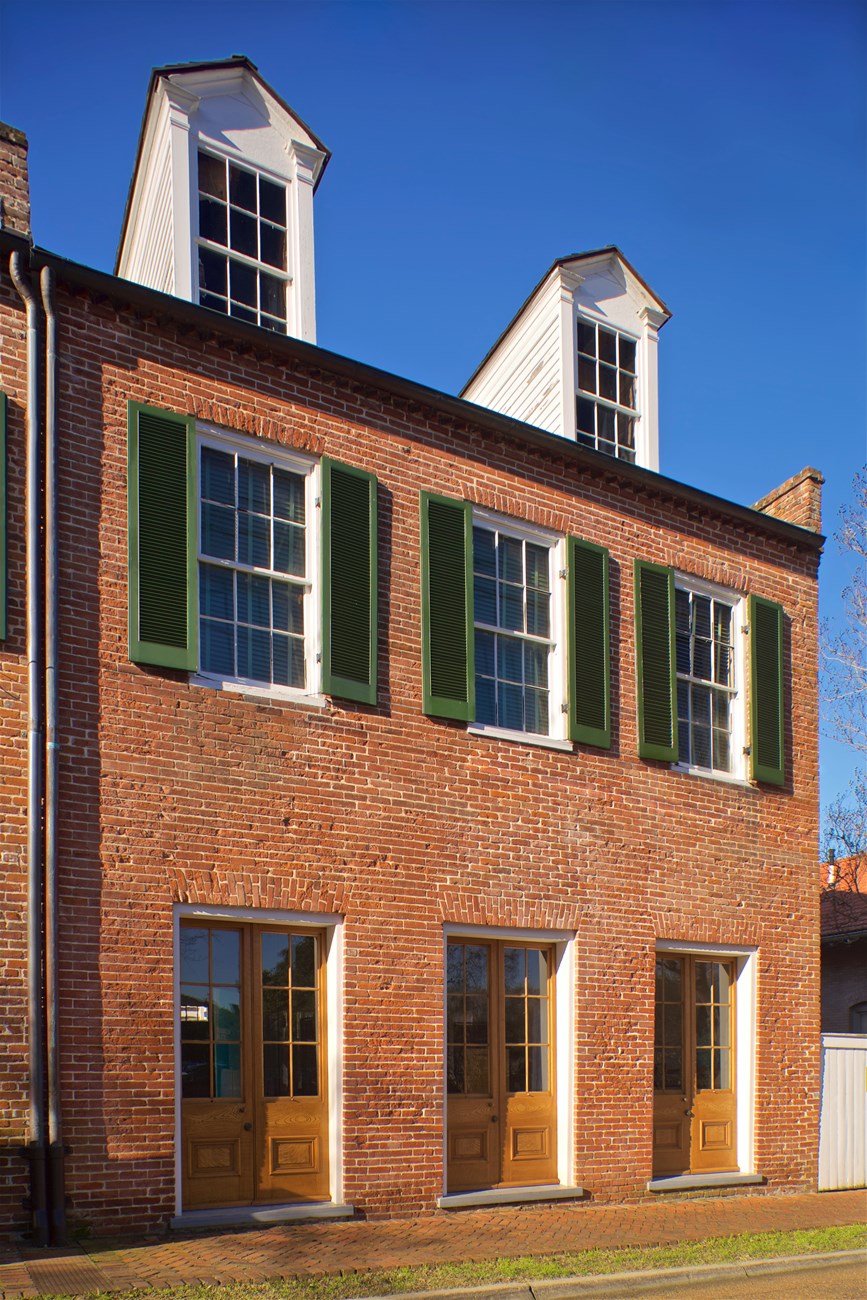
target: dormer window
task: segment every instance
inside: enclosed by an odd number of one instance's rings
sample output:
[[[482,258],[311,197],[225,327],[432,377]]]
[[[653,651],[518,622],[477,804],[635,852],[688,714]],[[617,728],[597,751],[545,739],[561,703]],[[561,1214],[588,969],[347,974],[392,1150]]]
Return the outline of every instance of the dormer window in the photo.
[[[577,319],[577,442],[634,464],[636,456],[635,426],[638,418],[636,372],[636,339],[588,320]]]
[[[198,173],[199,236],[197,242],[199,304],[284,334],[287,329],[287,187],[231,160],[198,151]]]

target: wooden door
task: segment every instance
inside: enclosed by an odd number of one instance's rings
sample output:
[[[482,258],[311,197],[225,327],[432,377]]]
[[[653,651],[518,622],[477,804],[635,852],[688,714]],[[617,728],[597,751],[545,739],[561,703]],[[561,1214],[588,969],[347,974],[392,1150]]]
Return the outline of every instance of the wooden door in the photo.
[[[736,1106],[734,1036],[734,961],[660,954],[656,963],[653,1146],[654,1176],[736,1171]]]
[[[321,933],[209,922],[184,924],[180,932],[180,983],[182,1198],[184,1209],[253,1204],[263,1202],[327,1199],[329,1195],[327,1090],[325,1072],[324,945]]]
[[[251,1025],[244,972],[247,961],[248,936],[242,927],[211,924],[181,927],[180,935],[180,1022],[181,1056],[183,1204],[186,1209],[251,1203],[254,1192],[254,1112],[249,1049]]]
[[[256,1020],[261,1032],[261,1046],[256,1059],[257,1200],[266,1201],[323,1200],[329,1196],[328,1117],[324,1031],[324,957],[321,934],[268,928],[256,934]]]
[[[548,946],[454,940],[447,945],[447,1185],[450,1192],[557,1182],[556,1123],[556,1095],[554,1071],[554,949]]]
[[[694,1070],[691,1127],[691,1173],[736,1171],[736,1099],[734,1065],[734,1000],[735,970],[733,961],[692,958],[692,970]]]

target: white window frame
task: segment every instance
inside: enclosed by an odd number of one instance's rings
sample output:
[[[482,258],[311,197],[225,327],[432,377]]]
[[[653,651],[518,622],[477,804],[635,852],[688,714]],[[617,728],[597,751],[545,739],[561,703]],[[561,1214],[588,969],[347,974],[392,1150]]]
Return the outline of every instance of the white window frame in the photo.
[[[549,667],[549,730],[547,734],[512,729],[474,721],[467,726],[469,733],[572,751],[568,737],[566,626],[565,538],[556,532],[480,508],[473,508],[472,526],[497,531],[519,540],[546,547],[549,551],[550,615],[550,637],[546,639],[550,642]],[[513,634],[524,640],[533,640],[524,634]],[[477,626],[473,609],[473,637]],[[509,636],[508,630],[492,628],[493,632],[502,631]],[[489,625],[481,625],[485,631]]]
[[[747,718],[745,633],[746,621],[745,597],[740,593],[700,578],[676,570],[674,574],[674,588],[694,593],[729,605],[732,610],[731,636],[732,640],[732,662],[734,682],[730,708],[730,748],[732,763],[731,772],[698,766],[681,760],[671,766],[677,770],[709,779],[743,785],[747,783]],[[676,697],[674,726],[678,726]],[[680,679],[675,667],[676,681]],[[707,685],[713,690],[714,682]]]
[[[193,209],[192,266],[193,300],[200,305],[201,291],[198,252],[199,247],[225,256],[257,271],[261,271],[283,281],[285,288],[285,313],[283,333],[294,334],[292,284],[292,251],[293,219],[290,202],[290,182],[286,177],[259,165],[253,165],[247,159],[228,151],[222,151],[210,143],[195,141],[193,150],[195,162],[195,185],[192,189]],[[199,199],[202,193],[199,182],[198,157],[200,152],[225,164],[230,164],[282,187],[286,198],[286,271],[202,237],[200,231]],[[226,317],[246,324],[241,317],[234,316],[227,310]],[[232,205],[227,192],[226,209]],[[257,315],[261,317],[261,307],[256,307]],[[258,322],[258,328],[270,328]],[[257,213],[255,221],[260,222],[261,218]],[[230,299],[227,291],[227,306]]]
[[[587,435],[578,428],[578,401],[585,400],[606,408],[633,419],[633,459],[631,463],[617,454],[617,441],[613,455],[600,447],[597,432],[595,449],[615,460],[622,460],[626,463],[644,464],[644,434],[642,404],[643,382],[642,366],[643,358],[642,337],[584,309],[575,313],[574,344],[573,353],[575,397],[575,437],[579,445],[584,445],[581,439]],[[600,329],[633,342],[636,350],[635,363],[635,407],[630,408],[596,394],[587,393],[579,385],[579,361],[578,328],[581,324],[594,326],[596,330],[597,352],[597,378],[599,366],[598,335]]]
[[[262,444],[206,424],[197,427],[196,472],[196,505],[197,585],[202,564],[260,574],[264,577],[281,579],[281,575],[272,571],[239,565],[203,554],[201,547],[201,451],[204,446],[229,453],[305,476],[305,544],[306,564],[305,591],[303,600],[305,688],[299,688],[199,670],[192,678],[195,684],[264,697],[301,701],[324,707],[325,700],[321,693],[321,629],[320,606],[321,575],[319,513],[321,478],[319,461],[273,443]],[[198,611],[197,635],[201,641],[201,610]],[[289,585],[301,585],[297,579]]]

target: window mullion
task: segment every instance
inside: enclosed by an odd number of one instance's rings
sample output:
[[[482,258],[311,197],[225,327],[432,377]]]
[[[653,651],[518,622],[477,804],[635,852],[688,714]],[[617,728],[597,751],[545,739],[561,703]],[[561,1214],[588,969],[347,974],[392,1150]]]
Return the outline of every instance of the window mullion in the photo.
[[[220,254],[249,267],[256,270],[264,270],[267,274],[271,275],[288,283],[292,278],[290,273],[251,257],[239,251],[234,250],[225,245],[218,244],[199,235],[195,243],[206,249]]]

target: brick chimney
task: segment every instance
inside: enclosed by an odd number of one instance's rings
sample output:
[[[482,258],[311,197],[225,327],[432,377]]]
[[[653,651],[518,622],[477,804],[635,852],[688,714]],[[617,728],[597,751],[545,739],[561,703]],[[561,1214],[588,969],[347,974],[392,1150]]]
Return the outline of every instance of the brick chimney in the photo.
[[[816,532],[821,532],[821,489],[825,479],[816,468],[806,467],[756,502],[753,508],[769,515]]]
[[[0,228],[31,238],[29,185],[27,160],[28,142],[24,133],[0,121]]]

